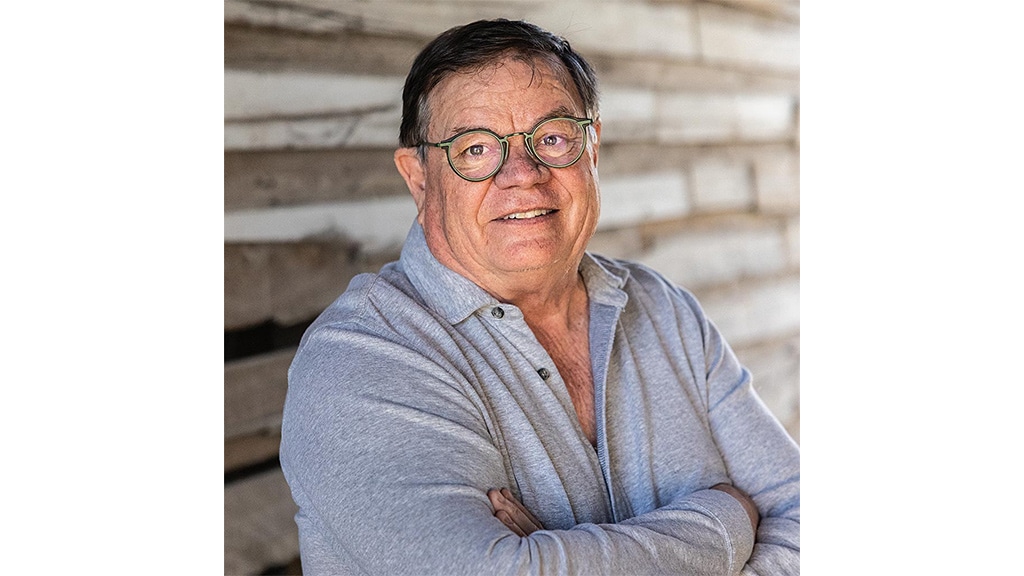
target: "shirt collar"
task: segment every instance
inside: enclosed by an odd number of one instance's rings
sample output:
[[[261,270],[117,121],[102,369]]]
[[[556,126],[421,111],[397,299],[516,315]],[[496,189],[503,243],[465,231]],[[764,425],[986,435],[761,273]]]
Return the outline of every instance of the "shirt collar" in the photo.
[[[405,241],[400,258],[401,265],[413,285],[424,299],[429,308],[442,315],[450,324],[457,324],[464,320],[481,307],[495,305],[499,302],[473,282],[445,266],[436,259],[427,246],[423,230],[418,221],[414,221]]]
[[[403,246],[400,258],[402,268],[429,308],[442,315],[450,324],[458,324],[483,307],[489,308],[500,303],[473,282],[445,266],[436,259],[427,246],[423,230],[418,221],[414,221]],[[628,296],[622,289],[629,275],[628,270],[609,259],[586,253],[580,265],[589,298],[594,302],[619,307],[624,307]]]

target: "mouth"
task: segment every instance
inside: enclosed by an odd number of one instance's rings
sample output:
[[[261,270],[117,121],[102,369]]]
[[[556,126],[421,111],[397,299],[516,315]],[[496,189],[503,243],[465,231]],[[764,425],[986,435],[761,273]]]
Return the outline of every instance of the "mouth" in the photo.
[[[507,215],[498,220],[527,220],[539,217],[556,212],[558,210],[548,209],[537,209],[523,212],[519,212]]]

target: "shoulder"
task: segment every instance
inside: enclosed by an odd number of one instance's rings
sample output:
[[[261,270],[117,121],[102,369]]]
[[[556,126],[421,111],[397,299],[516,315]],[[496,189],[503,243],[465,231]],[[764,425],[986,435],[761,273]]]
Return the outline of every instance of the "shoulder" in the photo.
[[[622,287],[627,294],[632,305],[654,306],[658,309],[671,309],[684,312],[695,317],[704,318],[703,310],[696,296],[688,289],[676,283],[658,271],[640,262],[609,257],[597,254],[591,254],[595,261],[606,269],[613,271],[626,279]]]
[[[353,278],[347,288],[332,304],[327,307],[309,327],[302,339],[300,348],[308,346],[320,333],[341,330],[377,334],[384,337],[398,333],[394,322],[406,317],[429,314],[422,299],[402,271],[398,263],[393,262],[384,266],[379,272],[359,274]]]
[[[451,380],[452,374],[457,374],[452,358],[452,327],[436,312],[430,308],[402,270],[400,263],[390,263],[376,273],[361,274],[353,278],[348,287],[309,327],[304,334],[289,371],[289,380],[292,387],[312,383],[361,387],[358,383],[373,380],[379,382],[382,375],[428,374],[439,380]]]

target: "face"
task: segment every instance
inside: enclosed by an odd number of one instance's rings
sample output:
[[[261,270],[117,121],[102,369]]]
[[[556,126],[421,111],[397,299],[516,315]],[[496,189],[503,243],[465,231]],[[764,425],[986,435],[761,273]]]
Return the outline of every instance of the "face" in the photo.
[[[406,148],[396,151],[396,163],[415,199],[429,248],[441,262],[485,288],[524,277],[523,273],[538,277],[574,274],[599,217],[597,154],[600,125],[588,129],[588,145],[578,163],[566,168],[548,168],[528,154],[522,135],[509,138],[509,156],[496,175],[482,182],[466,182],[449,167],[444,149],[428,147],[426,162],[420,162],[415,149]],[[437,142],[473,128],[486,128],[500,135],[531,130],[542,120],[557,116],[585,117],[575,86],[546,63],[538,62],[533,66],[510,58],[476,73],[451,75],[436,87],[429,98],[429,141]]]

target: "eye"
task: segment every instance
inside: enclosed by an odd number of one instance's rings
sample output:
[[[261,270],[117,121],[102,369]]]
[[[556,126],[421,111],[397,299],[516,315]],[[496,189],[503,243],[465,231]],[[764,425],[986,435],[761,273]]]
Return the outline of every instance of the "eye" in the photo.
[[[554,134],[547,134],[541,139],[541,143],[543,146],[554,147],[558,145],[565,140],[562,136]]]
[[[472,160],[483,158],[496,154],[500,148],[500,144],[496,138],[488,133],[484,132],[470,132],[457,138],[452,142],[451,151],[454,156]]]

